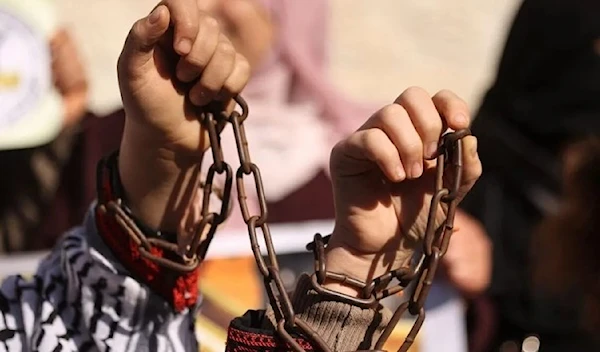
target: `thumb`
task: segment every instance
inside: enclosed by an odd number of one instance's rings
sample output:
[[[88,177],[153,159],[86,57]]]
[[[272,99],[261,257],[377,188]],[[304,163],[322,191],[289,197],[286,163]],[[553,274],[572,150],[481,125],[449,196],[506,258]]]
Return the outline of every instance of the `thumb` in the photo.
[[[155,46],[166,32],[169,28],[170,20],[170,14],[168,8],[164,5],[159,5],[146,17],[135,22],[127,37],[123,50],[119,59],[119,70],[124,69],[130,72],[146,64],[153,56],[153,51]]]

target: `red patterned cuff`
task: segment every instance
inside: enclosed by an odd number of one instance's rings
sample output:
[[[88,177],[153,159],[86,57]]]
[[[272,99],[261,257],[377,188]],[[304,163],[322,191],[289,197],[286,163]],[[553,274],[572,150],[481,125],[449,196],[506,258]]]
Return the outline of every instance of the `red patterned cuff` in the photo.
[[[198,296],[198,269],[185,273],[180,273],[164,267],[142,256],[140,252],[140,247],[107,210],[107,202],[120,200],[124,203],[118,171],[118,154],[115,153],[109,157],[100,161],[97,170],[97,180],[98,204],[95,210],[96,225],[100,236],[119,262],[128,270],[131,276],[148,287],[168,301],[173,307],[175,311],[180,312],[186,308],[192,307],[196,304]],[[177,260],[177,255],[158,247],[153,247],[148,251],[155,256],[172,260]],[[133,219],[144,234],[148,237],[157,236],[157,234]]]
[[[266,316],[265,311],[248,310],[244,315],[233,320],[229,326],[227,339],[226,352],[276,352],[291,351],[292,349],[288,344],[279,338]],[[306,351],[315,351],[311,343],[301,337],[293,336],[296,342]],[[264,328],[267,326],[271,328]]]

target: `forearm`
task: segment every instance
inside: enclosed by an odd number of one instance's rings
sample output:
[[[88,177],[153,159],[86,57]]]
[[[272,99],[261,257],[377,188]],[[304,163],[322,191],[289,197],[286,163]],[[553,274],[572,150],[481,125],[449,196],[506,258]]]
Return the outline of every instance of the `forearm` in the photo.
[[[154,148],[156,141],[139,139],[139,134],[131,133],[134,122],[127,120],[125,127],[119,157],[119,171],[128,206],[137,218],[151,228],[172,232],[177,232],[180,224],[188,209],[192,198],[197,191],[199,167],[202,157],[201,153],[194,159],[173,154],[165,149]]]

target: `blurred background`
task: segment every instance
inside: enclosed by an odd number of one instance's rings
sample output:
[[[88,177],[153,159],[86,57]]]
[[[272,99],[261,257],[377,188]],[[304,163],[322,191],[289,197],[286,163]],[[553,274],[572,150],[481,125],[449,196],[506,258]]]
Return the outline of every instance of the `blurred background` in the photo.
[[[355,97],[384,102],[392,100],[404,89],[412,85],[421,85],[433,93],[442,88],[453,89],[468,101],[475,108],[495,73],[496,65],[512,18],[520,1],[510,0],[500,2],[467,0],[450,3],[438,0],[413,1],[403,0],[380,0],[376,6],[361,0],[330,0],[330,17],[326,33],[329,56],[328,70],[333,84]],[[90,109],[100,114],[110,113],[119,107],[120,101],[116,79],[115,63],[132,22],[155,5],[154,0],[137,0],[124,3],[118,0],[90,1],[84,6],[74,0],[56,0],[64,24],[72,29],[84,59],[88,63],[90,78]]]
[[[600,118],[600,6],[597,1],[489,0],[381,0],[374,2],[355,0],[210,0],[200,1],[219,18],[253,65],[254,75],[244,95],[249,102],[251,117],[246,124],[253,160],[262,168],[276,248],[280,253],[283,279],[291,290],[300,272],[312,271],[312,255],[302,249],[316,231],[325,234],[332,229],[333,207],[327,169],[330,146],[360,125],[379,106],[392,102],[404,89],[418,84],[433,94],[442,89],[453,90],[470,104],[485,175],[463,205],[450,251],[429,299],[427,320],[413,351],[600,351],[586,324],[585,308],[598,297],[596,262],[588,252],[600,248],[590,233],[597,231],[598,199],[598,141]],[[37,262],[64,231],[80,222],[95,196],[95,166],[98,159],[118,148],[124,119],[116,74],[116,61],[132,23],[155,7],[156,0],[32,0],[29,6],[18,0],[0,0],[0,139],[0,250],[0,276],[34,269]],[[265,302],[260,279],[255,269],[238,209],[217,237],[203,268],[204,309],[196,327],[204,351],[221,351],[229,319]],[[406,317],[390,340],[389,350],[398,345],[411,327],[410,317]],[[43,77],[28,82],[42,93],[22,93],[14,77]],[[237,159],[230,136],[223,139],[228,159]],[[403,300],[400,295],[385,301],[392,309]],[[17,109],[21,100],[33,109]],[[573,259],[587,257],[588,262]]]

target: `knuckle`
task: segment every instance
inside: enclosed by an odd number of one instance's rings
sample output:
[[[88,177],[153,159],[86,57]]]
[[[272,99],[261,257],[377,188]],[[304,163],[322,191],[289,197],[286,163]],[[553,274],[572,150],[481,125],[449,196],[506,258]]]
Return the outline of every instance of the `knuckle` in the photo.
[[[385,125],[390,123],[401,115],[407,114],[406,110],[400,105],[396,104],[388,104],[381,109],[378,115],[381,122]]]
[[[443,89],[436,93],[434,98],[439,101],[445,103],[448,107],[453,108],[468,109],[468,105],[465,101],[452,91],[447,89]]]
[[[199,85],[198,83],[199,89],[201,88],[204,93],[204,94],[208,95],[212,97],[219,93],[223,87],[224,81],[220,80],[221,79],[212,78],[212,79],[205,76],[200,79]]]
[[[234,47],[230,42],[226,41],[220,41],[217,46],[217,51],[223,55],[232,57],[234,56],[236,52]]]
[[[196,38],[195,37],[196,32],[197,34],[198,22],[193,20],[190,18],[184,18],[186,19],[181,19],[178,24],[181,33],[191,36],[192,38]]]
[[[128,36],[138,39],[143,37],[143,25],[142,21],[139,20],[135,22],[130,30],[130,35]]]
[[[450,101],[449,104],[450,108],[457,110],[461,110],[466,112],[469,113],[469,107],[467,103],[465,101],[458,97],[456,97]]]
[[[383,137],[384,133],[384,132],[379,129],[370,129],[366,131],[365,131],[359,135],[360,144],[364,146],[364,147],[368,149],[372,149],[373,146],[377,145],[378,141]]]
[[[403,148],[406,154],[416,159],[420,159],[420,154],[421,156],[423,146],[419,143],[413,142],[409,143],[407,143]]]
[[[429,98],[429,94],[422,88],[417,86],[412,86],[408,88],[400,95],[399,100],[404,103],[404,102],[408,102],[421,98],[425,96],[425,97]]]
[[[210,82],[208,82],[202,85],[203,94],[210,97],[213,97],[220,92],[221,88],[220,90],[221,87],[217,86],[218,85]]]
[[[372,129],[365,131],[360,136],[360,148],[363,149],[364,153],[372,159],[376,159],[378,160],[384,157],[380,154],[385,154],[388,150],[381,148],[381,141],[385,138],[387,138],[386,134],[382,130],[378,129]]]
[[[347,146],[349,139],[345,139],[337,142],[331,150],[330,155],[330,166],[335,167],[344,154],[347,147]]]
[[[251,66],[249,62],[246,58],[246,57],[241,54],[237,54],[236,57],[236,64],[240,73],[245,76],[249,76],[251,72]]]
[[[330,159],[334,159],[336,156],[340,154],[341,150],[343,150],[344,146],[345,140],[341,140],[336,143],[331,150],[330,155]]]
[[[196,68],[203,68],[207,65],[208,61],[208,58],[204,55],[200,55],[196,54],[194,55],[189,55],[185,58],[185,62],[186,62],[190,65]]]
[[[203,68],[208,64],[210,57],[211,53],[207,50],[203,50],[194,50],[184,58],[184,62],[185,62],[194,67],[199,68]]]
[[[202,32],[207,31],[212,33],[220,30],[220,25],[218,20],[211,16],[207,15],[202,17],[200,27],[201,25]]]
[[[425,138],[431,139],[437,142],[439,138],[442,131],[442,119],[439,117],[436,118],[431,118],[425,119],[419,123],[422,125],[420,127],[422,130]]]
[[[442,97],[449,97],[454,95],[454,94],[451,90],[447,89],[443,89],[438,92],[437,92],[435,96]]]
[[[236,94],[240,93],[247,83],[250,76],[251,70],[250,66],[247,60],[242,56],[238,54],[236,57],[235,66],[232,75],[228,78],[224,87],[224,90],[231,94]]]

